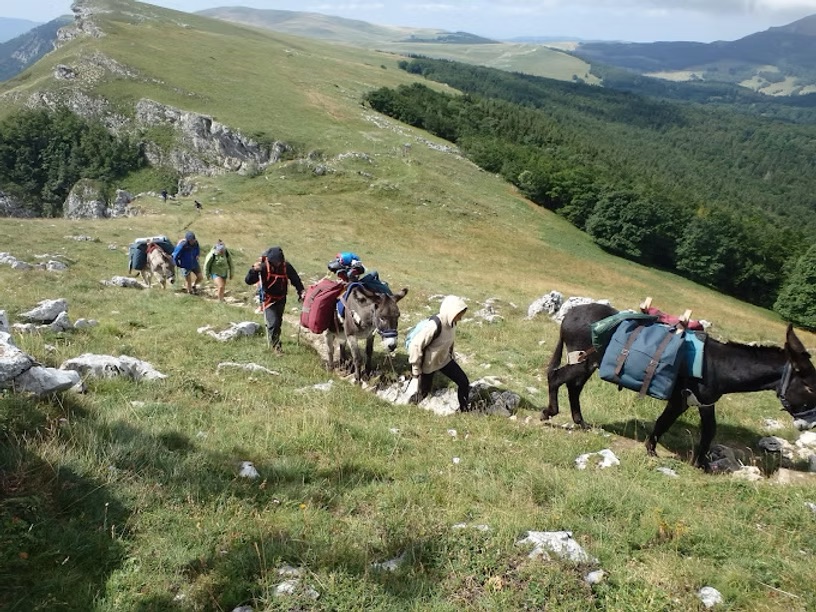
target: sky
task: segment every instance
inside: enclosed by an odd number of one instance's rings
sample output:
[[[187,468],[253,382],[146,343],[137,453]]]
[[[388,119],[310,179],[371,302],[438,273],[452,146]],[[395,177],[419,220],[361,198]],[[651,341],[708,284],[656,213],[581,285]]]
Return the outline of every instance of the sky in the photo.
[[[467,32],[495,39],[506,39],[525,36],[577,38],[588,40],[622,40],[636,42],[733,40],[774,27],[785,25],[804,17],[816,14],[816,0],[477,0],[473,1],[457,0],[294,0],[153,0],[151,4],[187,12],[226,6],[245,6],[254,8],[313,12],[360,20],[382,25],[425,27]],[[70,12],[71,0],[0,0],[0,17],[20,18],[38,22],[45,22]]]

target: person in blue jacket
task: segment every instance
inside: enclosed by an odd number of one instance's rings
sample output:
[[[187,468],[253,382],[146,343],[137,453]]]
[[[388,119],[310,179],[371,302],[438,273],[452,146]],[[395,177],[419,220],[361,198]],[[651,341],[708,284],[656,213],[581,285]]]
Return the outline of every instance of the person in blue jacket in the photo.
[[[199,291],[198,286],[202,279],[201,267],[199,262],[200,250],[200,246],[193,231],[187,231],[183,239],[178,242],[172,254],[173,260],[178,267],[182,269],[185,280],[187,293],[195,295]]]

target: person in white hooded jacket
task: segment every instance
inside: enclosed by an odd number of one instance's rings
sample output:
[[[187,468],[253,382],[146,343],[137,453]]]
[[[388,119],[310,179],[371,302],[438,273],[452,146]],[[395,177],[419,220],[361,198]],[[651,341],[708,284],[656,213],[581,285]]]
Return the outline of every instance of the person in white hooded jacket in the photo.
[[[450,295],[443,298],[438,316],[439,324],[434,321],[422,327],[412,339],[408,349],[408,356],[413,378],[411,386],[416,392],[412,394],[411,401],[418,403],[431,391],[434,375],[438,370],[456,384],[460,411],[467,411],[470,385],[468,377],[455,360],[453,351],[456,325],[467,310],[467,305],[461,297]]]

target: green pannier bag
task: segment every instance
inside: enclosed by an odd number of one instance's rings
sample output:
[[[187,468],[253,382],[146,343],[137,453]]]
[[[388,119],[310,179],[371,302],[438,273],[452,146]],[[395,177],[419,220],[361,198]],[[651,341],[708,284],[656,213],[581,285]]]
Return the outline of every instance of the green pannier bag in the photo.
[[[658,317],[637,311],[629,310],[624,310],[591,324],[591,336],[592,344],[596,351],[602,355],[605,351],[616,329],[623,321],[630,320],[641,320],[651,322],[657,321]]]

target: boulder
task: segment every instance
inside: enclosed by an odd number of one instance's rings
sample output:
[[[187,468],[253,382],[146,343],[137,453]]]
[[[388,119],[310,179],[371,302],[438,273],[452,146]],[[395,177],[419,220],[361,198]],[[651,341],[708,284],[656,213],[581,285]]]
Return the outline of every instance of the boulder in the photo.
[[[0,332],[0,388],[9,387],[15,378],[33,366],[34,362],[33,358],[28,355],[14,345],[12,338],[7,332]]]
[[[119,376],[123,376],[136,381],[163,379],[167,376],[159,372],[150,364],[132,357],[123,355],[118,357],[86,353],[66,361],[59,368],[63,370],[72,370],[91,377],[100,378],[113,378]]]
[[[69,389],[80,383],[81,378],[79,373],[74,371],[66,371],[53,368],[38,366],[33,366],[15,378],[14,383],[15,390],[20,391],[29,392],[38,395],[45,395],[64,391]]]
[[[31,310],[20,314],[20,318],[33,323],[42,323],[49,324],[55,321],[62,312],[67,312],[68,305],[65,299],[60,298],[53,300],[42,300],[37,306]]]
[[[98,185],[93,181],[86,179],[80,179],[73,187],[63,205],[63,213],[65,218],[70,219],[100,219],[108,216],[108,209],[107,204]]]

